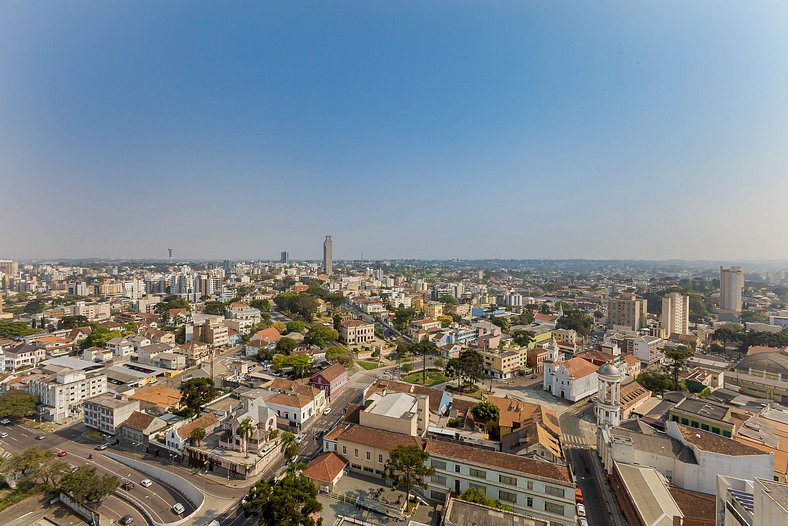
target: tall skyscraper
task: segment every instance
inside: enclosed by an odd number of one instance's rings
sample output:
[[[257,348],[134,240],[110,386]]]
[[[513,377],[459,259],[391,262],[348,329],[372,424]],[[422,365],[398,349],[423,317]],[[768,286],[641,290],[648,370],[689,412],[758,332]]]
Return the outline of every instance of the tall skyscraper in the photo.
[[[744,286],[744,273],[741,267],[737,266],[733,266],[729,269],[720,266],[720,309],[727,312],[740,313],[742,305],[742,294]]]
[[[646,326],[647,304],[647,300],[643,299],[639,299],[633,294],[624,294],[619,297],[609,299],[608,304],[608,319],[607,324],[608,328],[625,328],[633,331],[637,331]]]
[[[289,252],[285,251],[282,251],[280,255],[280,263],[284,264],[288,264],[289,262]]]
[[[333,246],[331,236],[327,235],[324,242],[323,247],[323,260],[324,272],[328,275],[332,274],[333,265],[332,261],[333,251]]]
[[[666,332],[668,337],[673,334],[689,334],[689,297],[676,292],[672,292],[664,296],[662,302],[662,312],[661,319],[662,327]]]

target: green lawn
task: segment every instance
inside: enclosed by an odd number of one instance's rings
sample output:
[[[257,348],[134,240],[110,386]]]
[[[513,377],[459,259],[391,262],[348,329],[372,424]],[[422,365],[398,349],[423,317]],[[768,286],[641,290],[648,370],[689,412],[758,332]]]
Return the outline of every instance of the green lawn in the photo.
[[[429,387],[450,381],[451,379],[444,375],[442,371],[434,369],[428,369],[427,371],[426,386]],[[407,382],[422,385],[423,377],[423,373],[419,371],[407,375],[403,377],[403,380]]]
[[[365,369],[366,370],[370,370],[375,369],[378,367],[378,363],[376,362],[362,360],[358,360],[356,363],[361,367]]]

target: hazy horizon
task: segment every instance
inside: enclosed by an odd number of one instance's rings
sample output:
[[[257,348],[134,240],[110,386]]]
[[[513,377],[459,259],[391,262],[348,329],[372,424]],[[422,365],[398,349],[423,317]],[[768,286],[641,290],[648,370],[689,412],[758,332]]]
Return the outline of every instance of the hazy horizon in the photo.
[[[280,251],[289,251],[292,259],[320,259],[324,235],[332,234],[335,259],[540,259],[736,261],[788,261],[785,227],[788,223],[788,57],[788,3],[670,2],[635,4],[621,2],[385,4],[359,2],[227,5],[204,2],[142,2],[124,5],[95,2],[37,5],[22,1],[4,3],[0,14],[0,233],[0,259],[166,259],[167,248],[175,248],[175,259],[277,259]]]

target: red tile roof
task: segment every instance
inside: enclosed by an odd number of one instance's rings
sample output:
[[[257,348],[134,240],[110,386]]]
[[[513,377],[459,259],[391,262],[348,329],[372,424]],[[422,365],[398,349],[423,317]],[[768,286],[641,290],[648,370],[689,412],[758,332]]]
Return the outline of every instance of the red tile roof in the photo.
[[[343,471],[348,462],[339,455],[333,452],[327,452],[318,456],[303,470],[303,474],[308,478],[325,482],[331,482],[336,478],[339,473]]]

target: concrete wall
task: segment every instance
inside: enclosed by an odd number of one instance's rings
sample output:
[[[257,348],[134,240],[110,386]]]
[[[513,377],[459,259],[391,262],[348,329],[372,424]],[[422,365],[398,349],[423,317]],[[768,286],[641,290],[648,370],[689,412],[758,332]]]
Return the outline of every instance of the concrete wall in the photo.
[[[183,478],[173,473],[153,465],[110,452],[104,452],[108,457],[143,473],[175,489],[182,494],[195,509],[193,513],[174,522],[164,523],[159,523],[153,520],[145,508],[140,506],[138,502],[134,502],[149,519],[154,526],[163,526],[164,524],[172,526],[193,521],[205,501],[205,496],[198,488]]]

